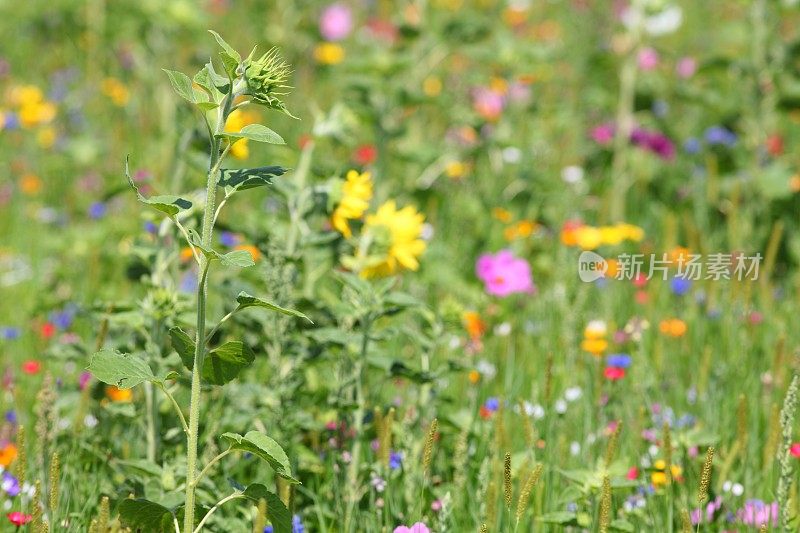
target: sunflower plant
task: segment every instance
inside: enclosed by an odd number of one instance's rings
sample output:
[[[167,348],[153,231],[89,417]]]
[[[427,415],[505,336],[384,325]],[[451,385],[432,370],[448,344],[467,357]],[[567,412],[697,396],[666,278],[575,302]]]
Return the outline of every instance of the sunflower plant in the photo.
[[[290,69],[274,49],[256,58],[255,49],[246,57],[241,56],[219,34],[210,31],[220,47],[221,73],[211,61],[191,78],[180,72],[166,70],[173,89],[199,112],[207,134],[209,154],[204,203],[196,208],[188,195],[144,196],[129,174],[128,179],[140,202],[161,213],[183,238],[197,266],[195,329],[192,335],[177,326],[168,330],[172,345],[184,365],[158,374],[151,365],[151,353],[125,353],[107,348],[94,353],[88,369],[99,380],[123,391],[145,382],[160,390],[173,407],[186,437],[185,476],[183,503],[175,506],[139,498],[123,500],[119,508],[122,524],[137,530],[198,532],[220,507],[232,500],[249,500],[255,503],[266,502],[267,515],[276,531],[291,532],[291,516],[282,499],[262,484],[238,486],[210,506],[198,500],[198,484],[227,456],[237,452],[246,452],[266,461],[285,483],[296,484],[289,459],[280,445],[264,432],[253,430],[243,433],[223,433],[218,439],[227,446],[203,466],[198,459],[198,439],[204,387],[222,386],[231,381],[254,360],[254,353],[243,340],[217,341],[226,337],[226,324],[236,314],[255,308],[306,319],[302,313],[243,292],[238,295],[232,310],[209,327],[207,297],[212,267],[245,268],[255,265],[250,251],[236,250],[225,253],[213,249],[212,238],[215,224],[223,207],[232,196],[246,190],[270,186],[275,178],[284,174],[285,168],[274,166],[229,170],[224,165],[227,156],[243,153],[238,144],[250,142],[285,144],[281,136],[263,124],[241,118],[246,105],[258,105],[290,114],[282,100],[288,88],[285,84]],[[190,373],[191,387],[187,418],[173,391],[183,373]]]

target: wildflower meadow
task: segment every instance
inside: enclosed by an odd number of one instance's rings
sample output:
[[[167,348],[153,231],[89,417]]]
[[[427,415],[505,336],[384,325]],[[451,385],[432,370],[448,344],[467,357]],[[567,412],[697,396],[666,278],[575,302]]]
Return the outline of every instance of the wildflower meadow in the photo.
[[[60,0],[0,1],[0,483],[0,532],[260,533],[799,532],[800,522],[800,1],[794,0]]]

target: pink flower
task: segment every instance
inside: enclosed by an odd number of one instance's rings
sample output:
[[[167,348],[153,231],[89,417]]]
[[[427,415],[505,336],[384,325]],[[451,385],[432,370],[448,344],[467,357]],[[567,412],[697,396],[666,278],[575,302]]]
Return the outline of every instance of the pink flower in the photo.
[[[397,527],[393,530],[393,533],[430,533],[429,529],[426,525],[421,522],[417,522],[410,527],[402,525]]]
[[[591,136],[593,140],[599,144],[604,145],[609,145],[613,141],[615,133],[614,125],[610,123],[606,123],[595,127],[591,132]]]
[[[344,39],[350,34],[353,24],[351,12],[349,7],[340,3],[334,3],[327,7],[323,12],[319,21],[319,29],[322,36],[329,41],[336,41]]]
[[[489,88],[477,88],[473,93],[473,107],[477,113],[487,120],[496,120],[501,114],[505,105],[505,99],[503,95]]]
[[[502,250],[495,255],[485,254],[480,257],[476,264],[476,274],[484,282],[486,292],[491,295],[504,297],[514,293],[531,293],[535,291],[529,264],[523,259],[514,257],[513,251],[508,250]]]
[[[676,71],[679,77],[685,79],[692,77],[696,73],[697,63],[695,59],[690,57],[682,57],[678,62],[676,66]]]
[[[649,71],[654,70],[658,66],[660,58],[658,52],[654,49],[650,47],[645,47],[640,50],[638,56],[638,63],[640,70]]]
[[[6,515],[10,522],[19,528],[32,520],[32,515],[26,514],[19,512],[12,512]]]
[[[790,450],[790,454],[794,457],[800,459],[800,442],[796,442],[791,445]]]

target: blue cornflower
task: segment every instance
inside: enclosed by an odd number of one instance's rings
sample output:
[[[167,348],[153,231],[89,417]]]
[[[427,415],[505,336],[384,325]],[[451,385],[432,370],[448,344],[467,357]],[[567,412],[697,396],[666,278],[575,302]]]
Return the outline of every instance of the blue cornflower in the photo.
[[[0,337],[6,340],[15,340],[19,338],[20,332],[18,328],[12,327],[0,327]]]
[[[681,277],[676,276],[671,279],[670,283],[670,287],[672,291],[675,295],[682,296],[688,293],[691,288],[692,283],[691,280]]]
[[[101,218],[106,215],[107,209],[107,205],[103,202],[98,201],[91,204],[89,208],[88,213],[89,217],[96,220]]]
[[[221,244],[227,247],[232,247],[238,244],[239,240],[236,234],[231,232],[225,231],[220,233],[220,240]]]
[[[498,398],[496,397],[491,397],[486,400],[486,401],[484,405],[486,409],[492,412],[496,412],[499,408],[500,406],[500,402]]]
[[[17,496],[21,490],[19,480],[7,471],[4,471],[0,479],[0,487],[8,496],[13,497]]]
[[[151,221],[147,221],[144,225],[144,228],[147,233],[154,234],[157,232],[157,228],[156,224]]]
[[[631,365],[632,359],[630,355],[622,353],[618,353],[614,354],[608,354],[606,362],[609,367],[622,368],[629,368]]]
[[[399,469],[402,465],[402,461],[403,457],[402,453],[391,451],[389,459],[389,467],[394,470]]]

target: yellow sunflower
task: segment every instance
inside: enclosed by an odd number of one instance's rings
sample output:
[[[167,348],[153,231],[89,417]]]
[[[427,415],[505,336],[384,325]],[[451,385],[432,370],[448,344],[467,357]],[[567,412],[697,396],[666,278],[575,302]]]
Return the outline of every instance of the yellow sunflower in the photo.
[[[401,268],[412,270],[417,270],[419,266],[418,258],[425,250],[426,244],[421,238],[424,220],[424,216],[411,205],[398,210],[394,201],[390,200],[381,205],[375,214],[366,216],[366,227],[378,235],[385,234],[387,242],[387,248],[385,257],[381,262],[366,267],[361,274],[365,277],[372,277],[392,274]]]
[[[354,170],[350,170],[346,176],[346,180],[342,186],[342,195],[341,200],[333,213],[331,222],[334,228],[347,238],[351,237],[352,233],[349,226],[348,221],[361,218],[369,206],[369,201],[372,199],[373,189],[370,172],[359,173]]]

